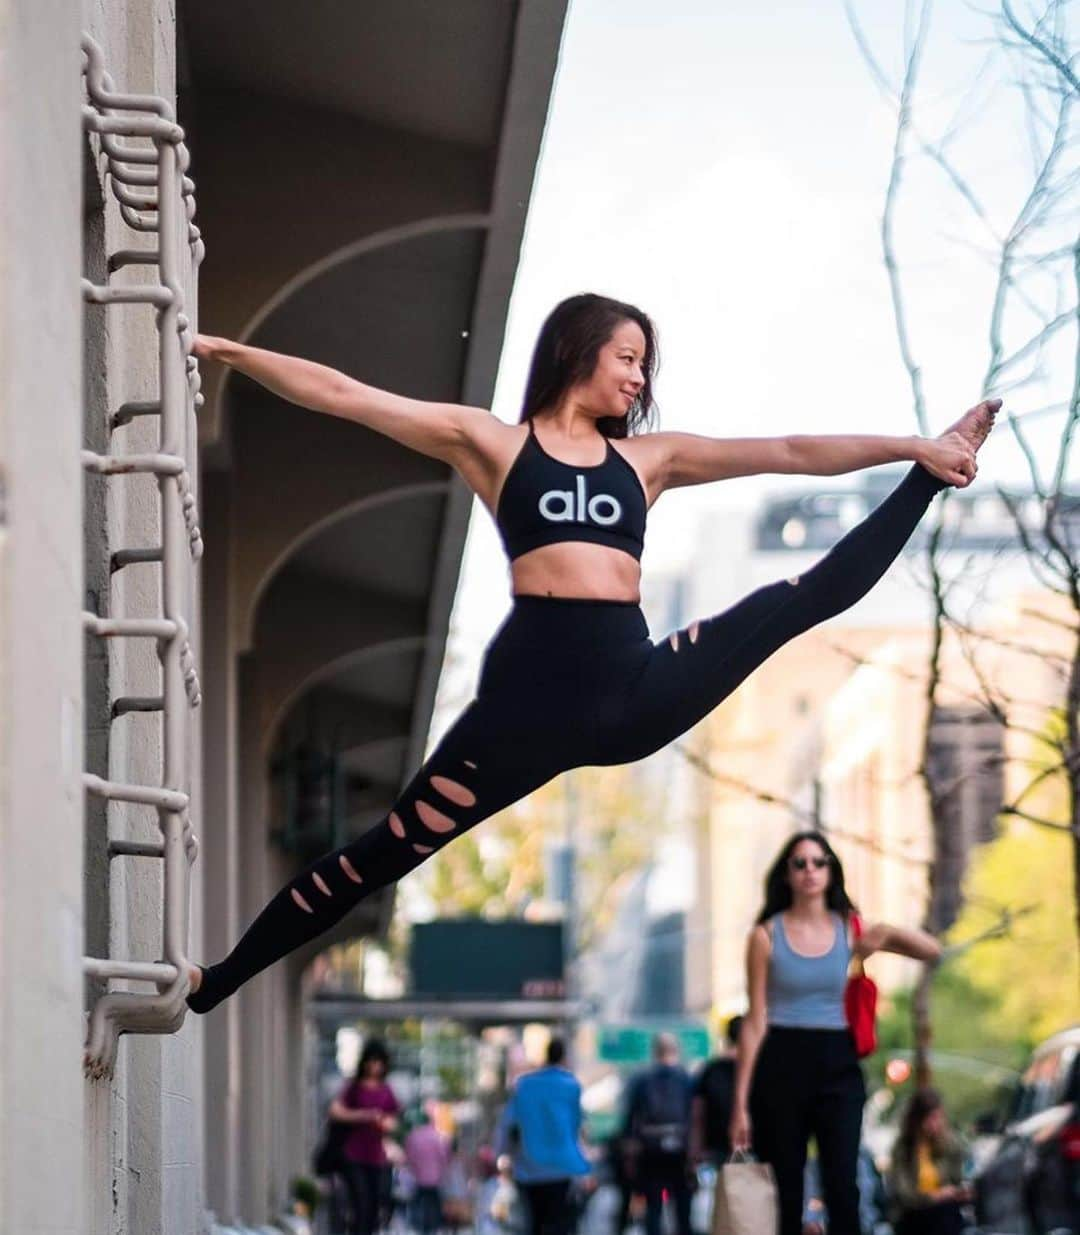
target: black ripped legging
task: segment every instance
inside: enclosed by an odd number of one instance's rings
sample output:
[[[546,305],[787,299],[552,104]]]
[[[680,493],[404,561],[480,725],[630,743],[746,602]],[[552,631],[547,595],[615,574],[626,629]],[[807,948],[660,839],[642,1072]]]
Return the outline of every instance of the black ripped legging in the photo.
[[[261,970],[332,927],[364,896],[402,877],[447,842],[572,767],[626,763],[643,758],[684,733],[728,696],[755,668],[790,639],[854,604],[877,582],[905,544],[941,484],[917,465],[885,501],[802,577],[763,587],[726,611],[653,644],[639,606],[629,602],[520,597],[485,653],[477,694],[405,790],[385,820],[348,845],[319,859],[271,899],[226,959],[205,969],[201,989],[187,1001],[194,1011],[206,1012]]]

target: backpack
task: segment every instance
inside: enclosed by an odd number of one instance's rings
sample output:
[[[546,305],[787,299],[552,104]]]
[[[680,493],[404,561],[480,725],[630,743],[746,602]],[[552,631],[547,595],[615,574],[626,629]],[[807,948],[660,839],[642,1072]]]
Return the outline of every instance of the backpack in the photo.
[[[678,1069],[650,1072],[644,1079],[639,1096],[635,1130],[645,1152],[673,1154],[686,1152],[688,1136],[688,1095],[685,1075]]]

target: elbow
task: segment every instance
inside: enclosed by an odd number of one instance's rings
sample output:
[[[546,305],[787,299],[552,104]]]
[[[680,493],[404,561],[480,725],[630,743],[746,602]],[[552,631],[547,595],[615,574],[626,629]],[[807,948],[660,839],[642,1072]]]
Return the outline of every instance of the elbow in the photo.
[[[777,473],[804,475],[822,475],[822,460],[816,456],[809,438],[804,435],[786,435],[778,440],[778,456],[776,469]]]
[[[337,370],[330,370],[322,375],[322,380],[313,394],[318,406],[337,410],[357,403],[359,383]]]
[[[767,1015],[765,1006],[750,1009],[746,1015],[743,1026],[740,1031],[740,1040],[749,1028],[756,1041],[765,1035],[767,1025]]]

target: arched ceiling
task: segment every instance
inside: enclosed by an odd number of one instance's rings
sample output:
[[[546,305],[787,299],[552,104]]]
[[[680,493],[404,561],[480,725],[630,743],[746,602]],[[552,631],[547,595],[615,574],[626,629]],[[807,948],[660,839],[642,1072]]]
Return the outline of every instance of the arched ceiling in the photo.
[[[250,342],[275,350],[292,352],[337,368],[365,381],[419,398],[454,400],[460,395],[485,233],[481,228],[439,229],[347,258],[300,286],[262,322]]]

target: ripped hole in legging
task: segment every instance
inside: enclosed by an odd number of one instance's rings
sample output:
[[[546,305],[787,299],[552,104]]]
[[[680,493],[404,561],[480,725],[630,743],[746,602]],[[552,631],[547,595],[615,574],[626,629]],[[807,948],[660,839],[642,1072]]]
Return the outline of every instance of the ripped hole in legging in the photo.
[[[359,875],[349,860],[345,855],[339,855],[339,865],[349,879],[357,883],[363,882],[362,876]]]
[[[430,830],[437,833],[446,833],[456,829],[457,823],[452,819],[426,802],[418,799],[415,804],[416,814],[424,825]]]
[[[439,794],[457,805],[464,807],[470,807],[475,805],[477,800],[475,795],[466,787],[443,776],[431,776],[429,783]]]

